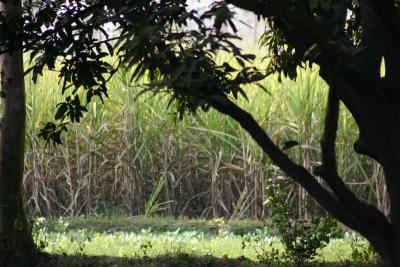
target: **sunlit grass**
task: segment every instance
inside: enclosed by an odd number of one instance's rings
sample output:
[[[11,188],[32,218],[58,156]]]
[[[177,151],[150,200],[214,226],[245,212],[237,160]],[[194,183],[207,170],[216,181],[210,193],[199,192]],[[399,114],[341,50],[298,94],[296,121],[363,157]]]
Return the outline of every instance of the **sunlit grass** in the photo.
[[[51,223],[45,221],[41,221],[41,228],[36,230],[35,237],[39,245],[41,240],[45,245],[43,251],[53,254],[122,257],[134,258],[155,257],[165,255],[171,256],[185,254],[196,257],[212,256],[219,258],[235,258],[244,257],[255,262],[271,259],[272,248],[277,249],[282,256],[284,249],[277,236],[267,227],[258,228],[254,229],[250,221],[242,222],[243,234],[234,234],[229,228],[239,222],[227,222],[225,229],[223,224],[212,232],[210,227],[219,225],[214,221],[207,221],[201,220],[197,221],[198,229],[192,228],[196,220],[180,220],[176,221],[166,218],[131,218],[125,217],[124,221],[139,227],[145,222],[153,221],[155,226],[167,222],[171,227],[182,226],[173,231],[166,229],[159,229],[150,227],[141,229],[137,228],[133,231],[110,231],[103,225],[103,231],[99,228],[95,231],[84,228],[77,229],[77,225],[89,227],[96,221],[107,221],[103,219],[96,218],[78,219],[81,223],[71,227],[66,219]],[[315,260],[319,262],[342,262],[354,260],[353,253],[355,249],[367,249],[366,241],[354,234],[346,234],[343,239],[334,239],[320,251],[318,256]],[[119,219],[123,218],[108,218],[108,225],[117,224]],[[210,231],[205,231],[205,224]],[[285,259],[281,256],[281,261]]]

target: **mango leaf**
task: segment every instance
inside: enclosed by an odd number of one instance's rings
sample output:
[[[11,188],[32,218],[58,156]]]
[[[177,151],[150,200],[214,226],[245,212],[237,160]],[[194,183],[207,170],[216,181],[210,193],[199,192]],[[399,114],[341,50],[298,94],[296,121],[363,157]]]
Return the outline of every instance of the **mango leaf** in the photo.
[[[68,105],[65,103],[61,103],[61,105],[60,103],[57,111],[55,115],[55,119],[58,120],[62,119],[65,115],[68,109]]]
[[[287,150],[294,147],[299,145],[299,141],[298,143],[296,140],[288,140],[290,141],[286,141],[283,143],[282,150]]]

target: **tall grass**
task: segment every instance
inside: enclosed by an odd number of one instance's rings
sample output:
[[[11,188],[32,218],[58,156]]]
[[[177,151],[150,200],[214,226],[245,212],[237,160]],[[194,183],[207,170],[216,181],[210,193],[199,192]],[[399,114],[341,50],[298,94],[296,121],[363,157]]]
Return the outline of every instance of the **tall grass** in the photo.
[[[46,72],[43,78],[35,85],[27,76],[28,112],[27,124],[26,167],[24,186],[29,213],[45,216],[73,216],[81,214],[126,213],[133,215],[143,214],[146,208],[161,202],[164,209],[153,211],[175,216],[240,217],[263,217],[268,215],[268,207],[265,203],[265,187],[272,181],[281,181],[288,193],[288,201],[292,201],[299,209],[299,214],[307,214],[311,207],[303,190],[292,184],[270,161],[250,137],[233,121],[212,110],[208,112],[187,117],[177,122],[171,110],[166,109],[168,98],[161,95],[153,96],[148,94],[135,99],[140,89],[139,84],[131,83],[129,73],[121,70],[110,83],[110,97],[103,106],[99,100],[89,104],[90,111],[81,123],[72,125],[65,137],[63,146],[53,147],[38,138],[37,134],[43,123],[52,119],[55,113],[55,105],[63,99],[59,89],[56,72]],[[264,83],[270,94],[265,93],[253,86],[247,87],[248,101],[241,99],[238,104],[250,112],[265,129],[276,143],[281,145],[288,140],[297,140],[301,145],[288,151],[292,158],[310,169],[319,162],[319,142],[321,138],[327,87],[318,75],[318,69],[300,69],[296,82],[285,78],[280,84],[276,76],[269,77]],[[357,127],[347,110],[342,106],[337,144],[338,163],[340,174],[358,195],[387,211],[386,190],[381,181],[382,172],[378,165],[353,153],[352,146],[358,135]],[[220,60],[229,60],[221,56]]]

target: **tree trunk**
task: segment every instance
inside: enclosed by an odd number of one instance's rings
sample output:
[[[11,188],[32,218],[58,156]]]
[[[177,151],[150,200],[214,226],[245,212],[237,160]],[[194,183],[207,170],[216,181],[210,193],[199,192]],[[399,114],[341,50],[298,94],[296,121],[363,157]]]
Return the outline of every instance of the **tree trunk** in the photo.
[[[28,266],[32,258],[34,251],[34,245],[29,225],[24,214],[22,195],[22,183],[24,163],[25,109],[25,96],[23,62],[23,53],[20,49],[16,48],[0,56],[0,62],[1,70],[0,74],[1,84],[2,110],[0,144],[0,266]],[[0,1],[0,10],[7,19],[13,18],[21,21],[21,1],[9,1],[6,3]],[[9,42],[17,48],[21,43],[17,33]],[[23,24],[18,22],[17,28]],[[9,49],[9,47],[2,47],[2,49]]]
[[[390,249],[389,248],[386,252],[385,250],[383,255],[381,255],[385,265],[383,266],[388,267],[396,267],[400,266],[400,252],[399,254],[400,248],[400,239],[395,237],[393,237],[391,244]]]

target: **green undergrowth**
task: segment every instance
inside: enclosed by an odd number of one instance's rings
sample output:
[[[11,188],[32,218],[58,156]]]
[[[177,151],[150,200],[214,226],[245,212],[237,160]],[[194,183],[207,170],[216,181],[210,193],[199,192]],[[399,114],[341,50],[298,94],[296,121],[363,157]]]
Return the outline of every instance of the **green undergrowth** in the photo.
[[[71,220],[62,219],[56,220],[50,220],[40,219],[35,221],[34,234],[35,241],[44,253],[49,254],[40,260],[39,266],[291,266],[284,255],[284,247],[279,238],[272,229],[261,222],[255,221],[236,221],[226,222],[221,219],[209,221],[205,220],[161,218],[129,217],[103,217],[82,217]],[[316,258],[306,266],[380,266],[371,263],[374,258],[366,241],[354,234],[346,233],[342,239],[332,239],[327,246],[319,250]]]

